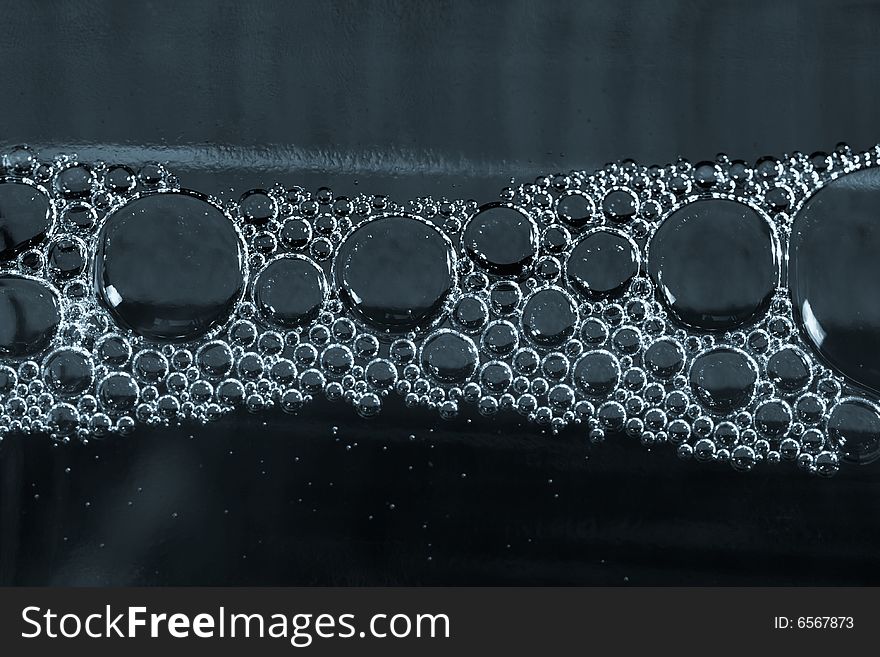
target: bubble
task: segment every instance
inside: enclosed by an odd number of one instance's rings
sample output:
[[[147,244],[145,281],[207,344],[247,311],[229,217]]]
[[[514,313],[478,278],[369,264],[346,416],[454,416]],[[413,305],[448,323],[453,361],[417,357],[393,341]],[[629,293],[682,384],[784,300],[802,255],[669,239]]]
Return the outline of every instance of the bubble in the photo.
[[[110,334],[100,339],[95,348],[95,353],[100,361],[106,365],[113,367],[120,367],[125,365],[128,361],[132,354],[131,346],[125,338],[116,334]]]
[[[493,203],[482,206],[470,219],[465,226],[462,235],[462,244],[468,256],[482,268],[493,274],[508,276],[519,276],[532,264],[538,249],[538,232],[537,225],[524,211],[510,204]]]
[[[450,241],[430,224],[412,217],[388,216],[366,222],[353,231],[340,246],[333,263],[333,278],[340,296],[358,318],[377,328],[398,332],[427,327],[439,316],[455,283],[455,257]]]
[[[793,195],[791,190],[787,187],[783,185],[778,185],[769,189],[765,194],[765,202],[773,212],[784,212],[789,210],[793,202]]]
[[[757,367],[752,359],[740,350],[728,347],[717,347],[704,352],[696,357],[691,366],[689,377],[691,388],[702,405],[708,409],[717,413],[727,413],[746,406],[751,400],[758,377]]]
[[[74,202],[65,207],[62,217],[64,222],[71,228],[77,231],[86,232],[91,230],[97,222],[97,214],[94,208],[89,204],[78,202]]]
[[[50,229],[53,218],[53,211],[46,193],[34,185],[16,182],[0,182],[0,261],[13,259],[18,255],[44,238]]]
[[[8,395],[13,391],[17,383],[18,378],[15,370],[7,365],[2,365],[0,368],[0,395]]]
[[[808,344],[827,364],[856,382],[876,392],[880,392],[880,306],[876,302],[880,277],[880,260],[877,255],[880,244],[880,227],[877,222],[880,194],[877,169],[864,169],[844,176],[828,184],[811,197],[795,215],[789,247],[789,282],[795,317],[807,339]]]
[[[22,254],[20,258],[21,267],[26,272],[32,274],[39,274],[43,267],[44,263],[44,258],[41,252],[35,250],[31,250]]]
[[[575,394],[571,387],[564,384],[557,384],[550,389],[547,394],[548,402],[552,408],[558,411],[566,411],[572,408],[575,402]]]
[[[310,341],[317,345],[326,345],[330,340],[331,334],[329,328],[322,324],[316,324],[311,327],[308,332],[308,336]]]
[[[682,197],[692,192],[692,182],[690,177],[684,173],[677,173],[670,177],[667,182],[668,189],[677,196]]]
[[[280,239],[282,244],[286,247],[292,249],[300,249],[307,245],[311,239],[312,235],[312,229],[310,224],[307,220],[291,218],[285,221],[280,232]]]
[[[356,331],[356,327],[352,321],[346,318],[339,318],[332,323],[331,332],[334,339],[340,342],[347,343],[353,339]]]
[[[253,236],[251,240],[251,244],[253,248],[257,253],[252,256],[251,262],[255,262],[257,258],[260,258],[264,255],[270,255],[277,249],[277,241],[272,233],[265,231],[260,231]]]
[[[462,383],[466,381],[475,373],[478,360],[478,353],[476,347],[471,339],[459,333],[446,329],[441,329],[428,337],[421,349],[420,360],[423,369],[433,378],[442,383]]]
[[[762,353],[766,352],[770,344],[770,338],[766,331],[759,329],[750,333],[747,339],[748,346],[756,353]]]
[[[117,193],[126,193],[132,190],[136,185],[136,179],[134,171],[129,167],[122,165],[111,166],[105,173],[104,178],[105,185],[111,190]]]
[[[55,292],[39,281],[12,274],[2,274],[0,278],[0,356],[14,358],[18,358],[39,353],[45,349],[53,339],[61,320],[60,302]]]
[[[486,391],[497,394],[506,392],[512,383],[513,379],[513,375],[510,366],[502,361],[490,361],[482,366],[479,376],[480,384]]]
[[[470,295],[464,295],[455,304],[452,315],[453,320],[458,327],[466,332],[475,332],[481,330],[488,323],[489,312],[483,300],[476,296]]]
[[[139,389],[137,384],[129,374],[119,372],[108,375],[98,383],[98,397],[104,408],[111,413],[120,413],[132,410],[138,402],[139,396]]]
[[[824,172],[832,165],[832,158],[825,152],[818,151],[811,154],[809,159],[812,166],[817,172]]]
[[[89,419],[89,429],[93,435],[100,438],[109,433],[112,427],[112,421],[109,416],[103,413],[96,413]]]
[[[83,281],[78,280],[74,280],[67,283],[64,287],[64,294],[68,299],[79,300],[85,299],[89,295],[90,291]]]
[[[826,378],[820,379],[817,384],[817,392],[824,397],[830,400],[834,399],[840,395],[841,391],[841,386],[839,382],[833,378],[827,376]]]
[[[311,366],[317,361],[318,355],[317,349],[312,344],[298,344],[294,350],[294,357],[297,363],[302,366]]]
[[[285,387],[293,385],[296,381],[297,371],[296,367],[290,360],[282,358],[273,363],[270,368],[269,373],[271,380],[280,385]]]
[[[682,444],[690,437],[691,429],[687,422],[681,419],[675,419],[667,426],[667,432],[671,441],[675,444]]]
[[[789,394],[799,392],[809,385],[811,378],[811,372],[809,363],[805,355],[797,347],[785,347],[772,355],[767,361],[767,375],[782,393]]]
[[[239,204],[242,218],[249,223],[260,225],[265,224],[277,217],[278,209],[277,201],[264,190],[256,189],[244,193],[239,200]]]
[[[530,375],[535,373],[538,369],[540,362],[538,355],[532,348],[520,348],[513,357],[513,367],[516,372],[522,375]]]
[[[49,247],[46,261],[50,272],[56,279],[69,279],[81,273],[85,268],[85,246],[81,240],[71,237],[61,237],[53,242]]]
[[[95,175],[88,166],[80,164],[75,164],[63,169],[57,173],[54,179],[54,188],[57,193],[67,199],[87,197],[91,195],[93,185],[95,181]]]
[[[467,275],[464,280],[464,289],[471,292],[478,292],[487,288],[489,283],[487,275],[481,272],[474,272]]]
[[[740,445],[733,450],[730,461],[734,469],[740,471],[748,471],[752,469],[756,462],[756,456],[754,451],[750,446]]]
[[[817,455],[814,463],[815,471],[819,476],[826,477],[832,476],[839,470],[839,459],[837,454],[825,451]]]
[[[255,344],[258,333],[257,329],[253,322],[246,320],[238,320],[229,327],[228,333],[230,341],[233,345],[248,348]]]
[[[524,394],[517,399],[515,407],[518,413],[525,416],[529,416],[530,414],[534,413],[537,408],[537,400],[532,394]]]
[[[165,385],[170,392],[177,394],[183,392],[188,386],[188,382],[186,376],[180,372],[172,372],[165,378]]]
[[[257,381],[262,377],[265,368],[263,359],[260,355],[254,352],[247,352],[241,356],[238,362],[237,371],[243,381]]]
[[[541,239],[541,245],[543,249],[551,253],[562,253],[568,245],[571,239],[569,231],[563,226],[555,224],[544,229]]]
[[[391,361],[383,358],[376,358],[369,363],[365,370],[365,377],[370,386],[375,389],[384,390],[389,389],[394,386],[397,380],[397,369]]]
[[[244,401],[245,396],[245,392],[244,388],[240,382],[234,379],[226,379],[217,386],[215,394],[218,402],[225,406],[232,407],[241,405]]]
[[[604,229],[599,229],[585,235],[573,248],[566,263],[566,273],[569,283],[589,299],[599,299],[620,295],[638,273],[640,265],[639,249],[632,240],[620,232]]]
[[[9,153],[0,159],[0,171],[4,165],[13,172],[20,175],[28,175],[32,170],[37,161],[36,155],[30,147],[26,145],[19,145],[12,148]]]
[[[616,331],[612,337],[612,346],[619,353],[627,355],[632,355],[638,352],[641,347],[641,333],[635,327],[625,326]]]
[[[54,393],[67,396],[84,393],[91,386],[94,376],[94,367],[88,352],[79,348],[68,347],[57,350],[48,355],[43,364],[43,378]]]
[[[300,410],[304,402],[302,394],[297,390],[288,390],[281,396],[281,407],[284,412],[289,413],[295,413]]]
[[[617,223],[625,223],[630,221],[635,218],[639,206],[638,199],[635,193],[630,190],[621,188],[610,191],[605,195],[602,201],[602,207],[604,215],[610,220]]]
[[[585,395],[592,397],[607,397],[616,387],[620,378],[620,368],[619,363],[613,354],[605,350],[597,350],[586,353],[575,362],[572,376],[575,384]]]
[[[497,400],[493,397],[489,396],[485,396],[480,399],[478,403],[478,410],[481,415],[488,417],[495,415],[498,411],[499,405]]]
[[[316,192],[315,197],[318,203],[322,205],[330,205],[334,198],[334,194],[331,188],[324,186],[317,188]]]
[[[481,345],[482,350],[498,357],[503,357],[509,355],[515,351],[518,346],[519,337],[515,326],[511,323],[505,320],[496,320],[487,326],[482,336]]]
[[[810,393],[800,396],[795,405],[795,410],[799,419],[804,422],[811,424],[819,422],[826,410],[825,402],[817,395]]]
[[[772,156],[763,156],[757,160],[755,167],[755,172],[762,180],[771,180],[777,178],[782,172],[782,166],[779,160]]]
[[[680,390],[675,390],[667,393],[665,400],[665,406],[669,414],[673,416],[680,416],[685,414],[688,409],[688,405],[690,401],[686,395]]]
[[[562,270],[560,262],[556,257],[546,256],[539,259],[535,267],[535,271],[537,278],[545,282],[551,282],[556,280],[560,275]]]
[[[693,447],[693,455],[695,459],[701,462],[708,462],[714,460],[716,456],[716,446],[714,442],[706,438],[698,439]]]
[[[845,398],[832,408],[828,421],[828,436],[832,443],[841,449],[844,460],[853,463],[868,464],[880,457],[880,411],[875,404],[859,398]]]
[[[67,403],[61,403],[53,406],[47,415],[47,425],[52,433],[62,436],[68,436],[73,434],[78,426],[79,422],[79,414],[75,407]]]
[[[504,316],[514,313],[522,299],[522,295],[518,285],[510,281],[499,281],[492,286],[490,293],[490,303],[494,311],[498,314]]]
[[[806,452],[815,455],[821,451],[825,443],[824,435],[818,429],[807,429],[800,438],[802,449]]]
[[[791,323],[783,317],[775,316],[777,317],[771,317],[768,322],[768,329],[773,336],[782,339],[786,339],[791,335],[792,329]]]
[[[709,189],[715,186],[721,180],[721,169],[715,162],[700,162],[695,166],[694,173],[694,179],[697,185],[703,189]]]
[[[132,363],[132,371],[138,380],[145,383],[157,383],[165,377],[169,370],[169,365],[166,357],[157,350],[149,349],[138,352],[135,356]]]
[[[549,347],[561,345],[573,335],[578,319],[576,307],[570,295],[560,288],[552,286],[540,289],[531,294],[526,301],[521,318],[523,332],[527,338],[536,344]]]
[[[381,409],[381,401],[379,397],[372,393],[367,393],[360,397],[356,405],[356,409],[359,415],[366,418],[373,417],[379,413]]]
[[[567,376],[570,364],[568,359],[564,354],[557,352],[546,354],[541,363],[541,370],[544,375],[552,381],[561,381]]]
[[[684,351],[678,342],[670,338],[662,338],[655,341],[644,351],[644,363],[647,370],[655,377],[662,380],[669,380],[683,369],[685,362],[685,356]]]
[[[267,331],[260,335],[257,342],[257,349],[262,355],[269,356],[280,354],[284,348],[284,341],[280,333],[273,331]]]
[[[167,419],[175,418],[180,410],[180,403],[177,398],[171,395],[164,395],[158,398],[156,405],[159,415]]]
[[[142,166],[138,173],[138,178],[141,183],[147,187],[151,188],[155,188],[161,185],[166,175],[165,169],[162,165],[156,162],[148,162]]]
[[[606,430],[615,431],[619,431],[623,428],[626,417],[626,412],[623,406],[619,402],[609,401],[601,405],[597,411],[596,416]]]
[[[583,193],[576,191],[571,191],[561,196],[557,202],[556,209],[559,218],[566,223],[576,228],[584,226],[593,220],[595,213],[595,203],[590,197]]]
[[[324,350],[321,355],[321,365],[324,371],[333,377],[340,377],[349,371],[354,363],[354,359],[350,349],[343,345],[331,345]]]
[[[583,341],[588,344],[594,346],[599,346],[607,340],[609,335],[609,330],[606,324],[598,318],[591,317],[584,320],[581,326],[580,335]]]
[[[252,293],[255,305],[263,316],[273,324],[287,328],[295,328],[308,324],[316,319],[328,293],[327,281],[321,268],[308,258],[297,255],[285,255],[272,260],[257,276],[253,284]]]
[[[231,371],[234,360],[233,355],[228,345],[221,341],[212,341],[207,343],[198,349],[195,357],[196,363],[200,371],[206,376],[219,378],[225,376]]]
[[[375,336],[368,334],[361,334],[355,338],[353,347],[355,355],[360,358],[372,358],[379,352],[379,344],[378,340]],[[413,347],[413,356],[415,351]]]
[[[131,201],[108,216],[100,232],[95,261],[95,275],[99,299],[117,323],[143,336],[158,340],[185,341],[204,335],[229,316],[243,289],[243,246],[231,222],[219,209],[195,193],[151,193]]]
[[[786,435],[791,425],[792,419],[792,412],[788,405],[783,400],[770,400],[762,403],[756,409],[754,418],[755,426],[761,436],[771,439],[780,439]]]
[[[622,380],[624,387],[633,392],[638,392],[643,389],[647,381],[645,373],[641,368],[631,368],[626,370],[623,375]]]
[[[338,223],[336,218],[329,214],[319,214],[313,221],[313,228],[319,233],[326,236],[330,235],[337,229]]]
[[[766,311],[777,285],[779,273],[779,255],[773,232],[768,221],[747,205],[729,200],[709,199],[690,203],[675,211],[664,220],[652,238],[648,252],[648,271],[663,301],[677,320],[687,326],[709,330],[723,330],[737,327],[752,321]]]

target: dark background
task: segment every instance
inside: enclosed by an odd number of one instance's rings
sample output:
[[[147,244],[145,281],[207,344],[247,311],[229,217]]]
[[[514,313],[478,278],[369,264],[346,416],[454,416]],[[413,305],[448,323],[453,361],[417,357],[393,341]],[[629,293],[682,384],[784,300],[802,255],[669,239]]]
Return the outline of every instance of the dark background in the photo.
[[[185,186],[216,193],[272,184],[331,185],[339,194],[387,193],[399,199],[428,194],[491,200],[505,183],[630,157],[645,163],[711,158],[719,151],[751,161],[764,154],[831,149],[842,140],[861,150],[880,140],[880,4],[871,2],[485,2],[79,2],[3,3],[0,25],[0,146],[28,142],[46,154],[73,150],[84,158],[134,164],[150,159],[168,161]],[[880,582],[880,466],[847,467],[831,482],[808,477],[790,464],[762,467],[747,475],[678,461],[670,447],[649,451],[624,437],[590,448],[580,428],[555,438],[507,419],[442,422],[432,414],[391,407],[374,420],[360,420],[344,405],[315,404],[296,417],[240,415],[207,427],[138,430],[133,436],[85,445],[54,445],[43,437],[11,437],[0,443],[0,584],[863,584]]]

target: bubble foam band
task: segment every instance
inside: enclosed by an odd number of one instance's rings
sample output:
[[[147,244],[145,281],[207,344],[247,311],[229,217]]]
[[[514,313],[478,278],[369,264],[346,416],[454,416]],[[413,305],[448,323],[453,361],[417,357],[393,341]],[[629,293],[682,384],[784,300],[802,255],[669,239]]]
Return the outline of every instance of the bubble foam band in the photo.
[[[486,202],[424,198],[398,203],[383,196],[338,197],[328,188],[250,190],[231,203],[188,190],[159,163],[134,168],[62,156],[48,163],[24,145],[4,154],[0,176],[0,437],[12,432],[44,433],[59,441],[132,433],[137,424],[206,423],[240,407],[256,413],[276,407],[294,415],[318,395],[350,405],[363,417],[376,415],[390,394],[453,419],[469,404],[483,415],[518,414],[554,433],[574,425],[588,441],[635,438],[647,446],[670,445],[682,459],[730,463],[736,471],[788,460],[821,477],[836,474],[841,463],[868,463],[880,456],[880,262],[880,146],[860,154],[841,144],[832,152],[762,158],[752,165],[720,155],[713,161],[645,167],[626,160],[592,173],[575,171],[505,188],[497,200]]]

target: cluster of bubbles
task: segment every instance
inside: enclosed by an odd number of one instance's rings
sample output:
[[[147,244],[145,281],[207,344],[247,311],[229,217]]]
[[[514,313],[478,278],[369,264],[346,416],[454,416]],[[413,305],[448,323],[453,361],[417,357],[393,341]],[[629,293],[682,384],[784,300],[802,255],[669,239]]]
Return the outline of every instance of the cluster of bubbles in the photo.
[[[505,188],[494,202],[419,198],[400,204],[380,195],[340,196],[328,188],[275,187],[253,190],[228,203],[188,191],[158,162],[135,168],[63,157],[46,162],[24,145],[7,152],[0,167],[0,354],[0,437],[10,432],[43,432],[61,440],[131,433],[137,425],[212,421],[238,407],[257,413],[275,407],[294,414],[316,396],[345,401],[365,418],[378,414],[389,394],[402,397],[406,405],[430,407],[449,419],[471,404],[484,416],[514,412],[555,433],[577,424],[594,444],[611,435],[627,435],[648,446],[670,444],[682,459],[727,463],[744,472],[761,462],[791,461],[812,474],[833,476],[842,460],[865,462],[876,457],[880,412],[863,387],[826,365],[820,350],[807,339],[787,284],[786,254],[795,215],[816,191],[844,175],[880,164],[880,147],[860,154],[841,144],[833,152],[760,158],[754,165],[719,154],[713,161],[645,167],[630,161],[614,162],[593,173],[572,171]]]

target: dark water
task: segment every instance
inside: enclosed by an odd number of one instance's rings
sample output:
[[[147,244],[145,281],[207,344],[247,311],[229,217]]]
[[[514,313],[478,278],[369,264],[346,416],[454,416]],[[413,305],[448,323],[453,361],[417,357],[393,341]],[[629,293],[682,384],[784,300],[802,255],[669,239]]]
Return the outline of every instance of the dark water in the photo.
[[[835,3],[780,4],[768,7],[683,2],[660,5],[514,5],[500,17],[491,7],[431,5],[275,7],[274,17],[231,5],[221,12],[193,6],[167,13],[151,6],[117,9],[97,4],[21,9],[10,17],[4,54],[33,53],[29,66],[7,70],[1,138],[76,151],[113,161],[180,158],[175,171],[192,187],[217,193],[234,185],[237,193],[274,182],[412,197],[423,193],[489,199],[512,176],[522,179],[626,157],[665,163],[679,153],[698,161],[722,150],[752,162],[765,153],[831,147],[842,138],[861,149],[877,142],[876,7]],[[779,465],[742,475],[728,468],[679,462],[669,449],[650,450],[622,437],[592,448],[577,429],[552,437],[511,417],[438,419],[435,414],[395,406],[368,420],[317,403],[296,417],[239,414],[204,428],[146,429],[87,445],[55,445],[41,438],[7,438],[0,446],[0,581],[7,583],[262,583],[266,584],[513,583],[671,584],[862,583],[877,582],[877,467],[850,468],[828,483]],[[531,303],[554,304],[559,313],[533,313],[535,334],[550,339],[567,329],[565,300],[551,290]],[[854,411],[837,420],[848,435],[872,432],[869,419]],[[617,374],[607,361],[580,367],[587,386]],[[629,221],[628,199],[614,197],[600,209],[614,220]],[[129,404],[124,381],[108,381],[104,393],[117,404]],[[257,224],[272,210],[259,196],[248,200],[249,215]],[[676,354],[657,349],[657,371],[676,370]],[[76,198],[84,182],[72,173],[62,192]],[[706,376],[699,384],[734,404],[737,390],[715,390]],[[228,368],[222,352],[201,354],[211,367]]]

